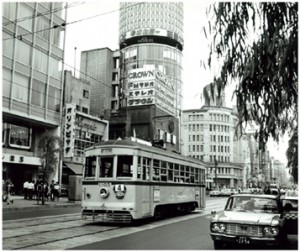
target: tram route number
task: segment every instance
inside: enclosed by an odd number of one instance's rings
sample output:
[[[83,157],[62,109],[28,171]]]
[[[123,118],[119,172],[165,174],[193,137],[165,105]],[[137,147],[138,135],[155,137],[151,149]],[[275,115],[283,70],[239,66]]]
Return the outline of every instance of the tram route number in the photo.
[[[111,183],[99,183],[99,185],[98,183],[99,187],[110,187],[111,185]]]

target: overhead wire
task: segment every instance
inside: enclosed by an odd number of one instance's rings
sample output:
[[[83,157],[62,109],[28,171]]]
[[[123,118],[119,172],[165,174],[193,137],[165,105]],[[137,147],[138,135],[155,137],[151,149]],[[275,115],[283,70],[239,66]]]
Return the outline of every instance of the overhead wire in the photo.
[[[72,68],[70,69],[74,69],[74,75],[75,77],[75,72],[77,72],[84,75],[94,81],[107,87],[108,88],[112,89],[112,86],[110,86],[103,82],[98,80],[91,76],[79,70],[74,68],[73,66],[69,65],[63,60],[62,59],[62,64],[66,66]],[[79,20],[72,22],[68,24],[71,24],[83,21],[89,19],[94,18],[98,16],[105,15],[113,12],[118,11],[122,9],[132,7],[138,5],[136,4],[121,8],[114,10],[107,12],[95,15],[94,16]],[[30,33],[31,34],[32,34],[46,30],[51,29],[49,28],[47,29],[43,29],[43,30]],[[14,36],[13,38],[9,38],[3,39],[3,41],[7,40],[14,39]],[[38,49],[32,45],[28,45],[35,49]],[[57,59],[50,55],[46,55],[48,56],[55,59]],[[137,4],[140,4],[145,3],[143,2],[139,3]],[[20,36],[25,36],[23,35],[22,35]],[[56,26],[55,28],[57,28]],[[27,33],[26,35],[28,35]],[[22,40],[21,38],[20,40]],[[16,82],[15,84],[17,84]]]
[[[68,25],[74,24],[80,22],[94,18],[105,15],[128,8],[133,7],[137,5],[140,5],[146,2],[141,2],[136,4],[135,4],[121,8],[114,10],[102,13],[89,17],[77,20],[67,23],[63,23],[59,25],[55,25],[52,27],[51,27],[44,29],[38,31],[30,32],[23,34],[16,35],[16,34],[11,38],[2,39],[2,41],[4,41],[14,39],[21,39],[21,41],[24,36],[32,35],[36,33],[38,33],[47,30],[55,29],[60,27],[64,27]]]
[[[7,21],[9,22],[5,22],[1,25],[4,26],[5,26],[11,23],[15,23],[22,22],[26,20],[32,19],[38,17],[45,16],[49,14],[55,13],[64,9],[66,9],[78,6],[79,5],[85,4],[85,2],[78,3],[76,2],[69,5],[65,5],[64,7],[60,8],[56,8],[49,11],[44,12],[35,14],[30,16],[24,17],[18,19],[12,20]],[[74,4],[76,5],[73,5]]]

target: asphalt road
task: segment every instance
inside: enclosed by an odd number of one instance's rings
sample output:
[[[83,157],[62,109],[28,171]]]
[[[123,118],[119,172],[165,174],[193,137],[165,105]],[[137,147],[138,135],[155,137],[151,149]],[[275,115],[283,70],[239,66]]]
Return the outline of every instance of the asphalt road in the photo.
[[[71,250],[119,250],[123,249],[134,250],[206,250],[213,250],[213,243],[208,232],[209,222],[208,216],[202,216],[202,217],[190,219],[157,227],[136,233],[107,240],[73,248]]]
[[[73,206],[75,207],[61,208],[55,208],[39,209],[27,211],[21,211],[5,212],[4,211],[2,215],[3,221],[12,220],[22,219],[38,217],[47,216],[52,216],[64,214],[81,213],[81,206]]]

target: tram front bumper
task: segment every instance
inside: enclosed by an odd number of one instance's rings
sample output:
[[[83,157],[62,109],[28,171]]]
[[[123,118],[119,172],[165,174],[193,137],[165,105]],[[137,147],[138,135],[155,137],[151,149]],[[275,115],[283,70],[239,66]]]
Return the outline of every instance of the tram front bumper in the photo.
[[[83,209],[81,214],[83,219],[86,220],[91,218],[94,222],[97,218],[98,221],[106,222],[125,223],[131,223],[132,221],[132,217],[129,211],[121,211],[101,210],[95,210]]]

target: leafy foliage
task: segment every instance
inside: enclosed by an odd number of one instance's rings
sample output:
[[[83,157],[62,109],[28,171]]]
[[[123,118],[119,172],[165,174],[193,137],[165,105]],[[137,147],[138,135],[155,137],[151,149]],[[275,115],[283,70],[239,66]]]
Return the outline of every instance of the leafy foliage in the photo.
[[[39,141],[39,152],[42,163],[43,164],[40,171],[43,175],[43,180],[46,180],[50,174],[56,170],[58,159],[58,155],[61,151],[61,148],[62,144],[60,138],[54,135],[47,131],[42,135],[42,136]]]
[[[280,135],[286,133],[294,135],[298,128],[298,55],[298,2],[264,2],[260,3],[250,2],[224,2],[212,5],[214,16],[214,26],[209,22],[210,35],[213,37],[208,64],[211,68],[214,57],[223,60],[220,75],[215,78],[214,85],[218,85],[218,91],[232,80],[238,83],[235,90],[239,120],[238,129],[241,134],[243,133],[243,125],[249,121],[255,121],[259,126],[258,134],[259,148],[263,150],[270,136],[278,141]],[[297,172],[297,165],[293,160],[298,157],[295,152],[293,155],[288,155],[289,164],[293,167],[294,179]]]

